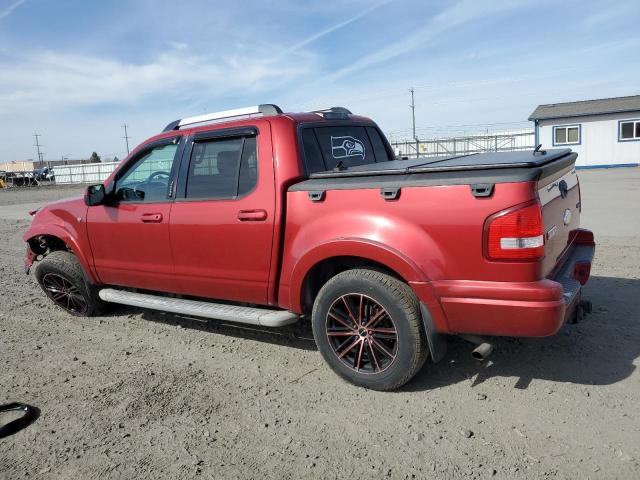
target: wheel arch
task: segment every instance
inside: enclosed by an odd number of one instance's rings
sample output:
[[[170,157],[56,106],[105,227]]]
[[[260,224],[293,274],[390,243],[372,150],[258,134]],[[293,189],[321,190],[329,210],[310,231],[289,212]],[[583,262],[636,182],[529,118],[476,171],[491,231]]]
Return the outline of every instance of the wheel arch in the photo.
[[[289,309],[299,313],[309,313],[316,295],[324,283],[337,274],[348,269],[359,268],[368,268],[384,272],[407,283],[414,281],[428,281],[425,275],[414,262],[400,252],[389,247],[370,240],[356,239],[344,239],[323,244],[306,253],[296,264],[291,277],[289,297],[290,305]]]
[[[49,251],[66,250],[74,254],[82,268],[89,281],[94,284],[100,283],[89,261],[89,258],[72,235],[62,227],[55,225],[48,225],[46,229],[31,229],[23,239],[27,242],[29,248],[34,255],[34,259],[37,260],[37,256],[45,254]]]

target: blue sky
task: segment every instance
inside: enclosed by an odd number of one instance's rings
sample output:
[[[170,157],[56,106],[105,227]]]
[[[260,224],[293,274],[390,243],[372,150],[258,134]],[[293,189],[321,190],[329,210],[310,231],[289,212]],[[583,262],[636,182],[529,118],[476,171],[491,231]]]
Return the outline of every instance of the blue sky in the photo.
[[[289,112],[341,105],[373,118],[396,138],[408,134],[411,126],[408,88],[415,86],[418,134],[424,137],[527,126],[526,117],[541,103],[640,94],[640,1],[555,1],[539,0],[505,1],[336,0],[330,1],[275,0],[251,1],[208,1],[120,0],[95,2],[83,0],[0,0],[0,122],[6,138],[0,145],[0,162],[35,158],[33,132],[40,132],[46,159],[88,157],[94,149],[104,157],[124,154],[122,123],[128,123],[132,144],[138,144],[176,118],[260,103],[277,103]]]

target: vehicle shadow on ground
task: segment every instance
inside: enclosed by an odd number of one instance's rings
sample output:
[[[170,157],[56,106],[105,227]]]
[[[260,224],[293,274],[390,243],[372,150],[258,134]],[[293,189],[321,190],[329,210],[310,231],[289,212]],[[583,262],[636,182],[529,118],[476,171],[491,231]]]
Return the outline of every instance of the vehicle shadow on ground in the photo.
[[[310,351],[317,350],[311,329],[310,322],[304,320],[292,325],[278,328],[263,327],[216,320],[211,320],[175,314],[149,310],[143,310],[141,315],[144,320],[196,330],[207,333],[223,335],[229,337],[247,339]],[[121,306],[115,306],[111,314],[117,316],[122,316],[141,312],[138,308]]]
[[[495,342],[495,352],[484,362],[475,361],[470,355],[473,345],[459,338],[450,339],[448,353],[439,364],[427,363],[421,372],[403,389],[407,391],[429,390],[472,379],[472,387],[480,385],[488,379],[496,377],[513,380],[513,388],[526,389],[536,379],[587,385],[610,385],[629,377],[636,368],[633,363],[640,355],[640,280],[593,276],[584,290],[583,298],[593,301],[593,313],[577,325],[565,325],[555,336],[541,339],[492,338]]]
[[[479,362],[471,357],[472,344],[456,337],[450,337],[448,351],[444,359],[435,365],[429,361],[413,380],[401,389],[405,391],[430,390],[473,379],[472,388],[493,377],[513,379],[513,388],[527,389],[533,379],[589,385],[609,385],[627,378],[636,368],[633,363],[640,355],[640,280],[593,276],[586,287],[582,297],[593,302],[593,313],[578,325],[565,325],[556,336],[541,339],[493,338],[495,349],[487,361]],[[231,337],[247,339],[311,351],[317,350],[309,321],[304,320],[293,325],[276,329],[203,319],[148,310],[143,310],[142,318],[149,321]],[[111,313],[117,316],[139,313],[140,309],[118,306]]]

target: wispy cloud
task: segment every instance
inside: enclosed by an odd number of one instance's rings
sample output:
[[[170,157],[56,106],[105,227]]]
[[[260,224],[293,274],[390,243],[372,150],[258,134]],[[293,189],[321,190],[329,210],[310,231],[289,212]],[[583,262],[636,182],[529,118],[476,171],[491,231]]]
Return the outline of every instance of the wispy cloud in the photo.
[[[207,98],[218,98],[240,91],[246,93],[275,88],[306,71],[310,67],[304,58],[292,65],[283,60],[275,66],[260,58],[237,55],[222,57],[213,57],[189,52],[186,46],[180,45],[144,63],[127,63],[118,59],[84,56],[59,52],[28,53],[17,59],[0,61],[0,102],[5,110],[46,109],[55,106],[73,107],[86,106],[139,104],[155,96],[168,100],[190,100]]]
[[[324,77],[324,80],[337,80],[346,76],[392,59],[415,50],[446,32],[471,21],[523,6],[524,2],[503,2],[499,1],[485,2],[479,2],[475,0],[462,0],[433,17],[427,22],[425,26],[405,36],[401,39],[375,51],[363,57],[336,71],[332,74]]]
[[[276,55],[275,60],[300,50],[310,44],[326,36],[359,20],[394,0],[382,0],[362,10],[355,15],[349,18],[324,29],[288,47]]]
[[[13,13],[13,11],[26,1],[27,0],[17,0],[12,3],[7,7],[3,10],[0,11],[0,20],[9,16]]]

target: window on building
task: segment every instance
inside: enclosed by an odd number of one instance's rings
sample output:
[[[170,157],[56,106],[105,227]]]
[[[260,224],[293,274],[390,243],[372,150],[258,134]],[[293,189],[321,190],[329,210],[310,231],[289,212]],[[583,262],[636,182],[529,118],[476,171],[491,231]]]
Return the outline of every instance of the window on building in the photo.
[[[554,145],[573,145],[580,144],[581,136],[581,125],[569,125],[567,126],[557,126],[553,127]]]
[[[244,138],[220,139],[195,142],[193,147],[187,180],[186,198],[195,199],[231,199],[249,193],[257,183],[257,158],[256,137],[248,137]]]
[[[636,140],[640,139],[640,119],[636,120],[632,120],[624,121],[619,122],[619,140],[622,141]]]

